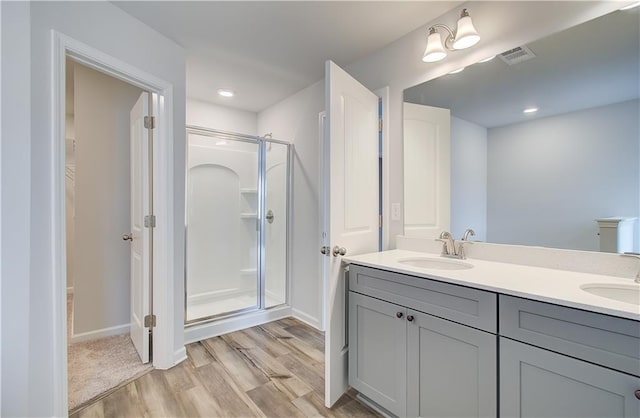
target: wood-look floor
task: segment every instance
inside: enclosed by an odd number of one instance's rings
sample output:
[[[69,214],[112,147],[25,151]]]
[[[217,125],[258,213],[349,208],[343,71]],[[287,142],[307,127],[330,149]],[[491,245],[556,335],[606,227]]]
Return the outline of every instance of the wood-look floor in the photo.
[[[331,410],[324,407],[324,337],[322,333],[295,319],[290,318],[194,343],[187,346],[188,359],[170,370],[154,370],[123,387],[106,397],[75,413],[72,417],[318,417],[361,417],[380,416],[355,398],[353,393],[345,394]]]

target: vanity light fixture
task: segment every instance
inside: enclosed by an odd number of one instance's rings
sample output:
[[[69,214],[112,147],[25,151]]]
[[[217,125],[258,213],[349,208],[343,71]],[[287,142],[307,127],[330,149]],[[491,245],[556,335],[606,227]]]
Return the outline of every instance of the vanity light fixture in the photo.
[[[447,26],[443,24],[436,24],[430,27],[428,36],[426,49],[422,59],[425,62],[436,62],[445,58],[447,54],[447,50],[451,51],[469,48],[479,42],[480,38],[477,31],[474,26],[467,9],[463,9],[459,18],[455,32]],[[443,41],[438,29],[442,29],[447,32],[445,40]]]
[[[540,109],[536,107],[530,107],[523,110],[523,113],[528,114],[534,113],[538,111]]]
[[[457,74],[461,72],[465,69],[465,67],[461,67],[461,68],[454,70],[448,73],[449,74]]]
[[[619,9],[619,10],[623,11],[632,9],[637,7],[640,6],[640,2],[636,2],[623,7]]]
[[[218,91],[217,91],[220,96],[229,98],[234,96],[234,92],[232,90],[226,89],[218,89]]]

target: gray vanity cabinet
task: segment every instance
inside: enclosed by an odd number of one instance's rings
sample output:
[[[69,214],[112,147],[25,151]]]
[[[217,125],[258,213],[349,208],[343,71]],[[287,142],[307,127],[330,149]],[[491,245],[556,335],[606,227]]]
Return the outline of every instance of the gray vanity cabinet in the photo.
[[[387,410],[398,416],[406,416],[406,389],[407,343],[406,309],[400,306],[349,291],[349,384],[354,388]]]
[[[640,326],[636,321],[535,301],[500,294],[499,302],[500,364],[500,409],[502,417],[576,417],[639,418],[640,412],[640,380]]]
[[[501,417],[601,417],[638,418],[640,414],[640,402],[634,394],[638,387],[639,378],[526,344],[500,337],[500,407]]]
[[[497,417],[497,338],[495,334],[435,316],[430,313],[450,316],[459,321],[485,327],[495,333],[497,300],[495,294],[429,280],[354,265],[349,268],[349,385],[396,416],[447,417]]]
[[[413,319],[408,324],[408,361],[407,416],[414,417],[497,417],[497,357],[496,353],[497,337],[492,334],[429,315],[408,310],[408,319]]]

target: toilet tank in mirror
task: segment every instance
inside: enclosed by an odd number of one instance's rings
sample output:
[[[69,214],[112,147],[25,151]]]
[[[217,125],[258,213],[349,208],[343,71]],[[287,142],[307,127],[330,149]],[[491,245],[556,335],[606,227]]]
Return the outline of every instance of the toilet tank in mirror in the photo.
[[[640,12],[639,8],[617,11],[525,45],[517,45],[492,59],[476,63],[455,74],[448,74],[404,90],[404,168],[405,236],[428,236],[429,222],[433,220],[434,199],[447,194],[443,190],[450,185],[450,230],[457,239],[467,227],[476,230],[476,240],[495,243],[599,251],[601,247],[597,219],[616,217],[633,220],[632,250],[639,253],[640,209]],[[450,164],[449,179],[434,179],[434,174],[443,168],[438,164]],[[436,121],[415,114],[443,115]],[[450,152],[450,159],[443,163],[441,154]]]

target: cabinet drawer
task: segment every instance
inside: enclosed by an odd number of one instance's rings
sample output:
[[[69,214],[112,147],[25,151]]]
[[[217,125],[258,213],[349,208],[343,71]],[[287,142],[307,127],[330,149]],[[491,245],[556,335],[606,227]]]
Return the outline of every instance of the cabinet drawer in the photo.
[[[500,307],[499,334],[504,336],[574,357],[640,377],[640,323],[636,321],[535,301],[503,295],[499,296]]]
[[[436,316],[493,333],[497,333],[497,295],[491,292],[484,291],[423,278],[401,274],[351,264],[349,275],[349,284],[350,290],[394,303]]]

